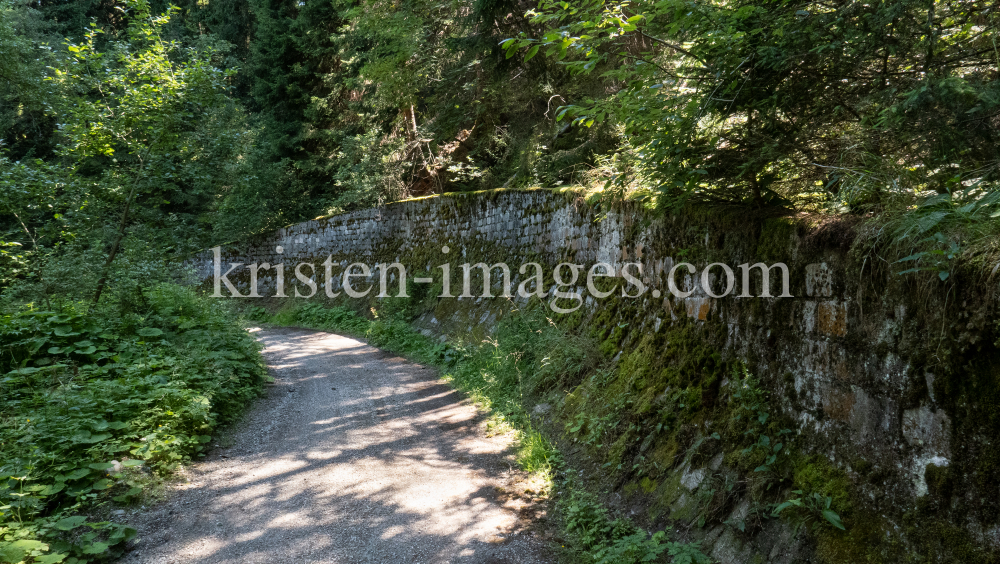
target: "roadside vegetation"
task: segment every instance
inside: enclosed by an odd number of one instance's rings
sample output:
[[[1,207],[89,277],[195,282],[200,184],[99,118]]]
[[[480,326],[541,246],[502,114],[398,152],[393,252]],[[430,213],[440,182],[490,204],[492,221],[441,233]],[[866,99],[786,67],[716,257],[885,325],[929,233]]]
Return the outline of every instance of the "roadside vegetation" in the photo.
[[[171,472],[199,457],[219,425],[235,420],[247,404],[258,395],[267,376],[259,355],[258,344],[219,303],[197,296],[192,290],[172,284],[159,284],[145,290],[137,304],[110,300],[99,308],[85,302],[63,302],[50,308],[30,305],[0,316],[0,535],[0,562],[78,563],[102,560],[119,553],[136,531],[106,519],[114,508],[142,503]]]
[[[66,6],[0,1],[0,562],[82,563],[106,560],[120,553],[136,532],[115,521],[114,508],[143,503],[176,468],[197,458],[218,426],[234,420],[261,388],[266,376],[256,343],[228,310],[184,286],[184,273],[170,260],[206,245],[212,237],[203,227],[216,205],[219,192],[240,182],[241,155],[252,143],[252,131],[243,124],[244,113],[228,94],[225,54],[231,47],[208,37],[189,42],[176,41],[167,29],[178,10],[155,10],[144,0],[115,4],[105,18],[91,20],[83,3]]]
[[[646,531],[626,517],[615,516],[592,483],[585,487],[576,468],[561,456],[558,443],[604,463],[596,483],[608,485],[619,476],[632,476],[637,487],[653,490],[668,468],[655,468],[645,455],[638,464],[625,468],[612,462],[619,442],[633,443],[624,449],[639,452],[637,443],[654,439],[654,450],[676,442],[671,435],[691,426],[682,419],[696,416],[695,404],[685,411],[683,401],[697,404],[702,393],[694,384],[677,392],[680,408],[673,404],[652,415],[636,405],[642,399],[614,393],[618,374],[629,380],[628,359],[619,364],[600,353],[592,335],[583,335],[546,317],[544,306],[513,310],[499,321],[493,334],[479,342],[457,339],[444,341],[413,329],[406,299],[387,299],[382,314],[373,309],[369,318],[345,307],[313,303],[271,312],[262,306],[249,309],[248,314],[257,321],[338,332],[363,338],[370,344],[439,368],[442,378],[464,392],[489,416],[488,427],[516,433],[518,464],[542,482],[566,539],[562,552],[567,561],[618,564],[659,561],[680,564],[708,564],[713,561],[701,551],[700,543],[671,530]],[[850,511],[850,500],[834,470],[797,451],[788,423],[771,417],[767,395],[745,369],[733,364],[730,388],[709,417],[722,419],[722,426],[695,439],[690,437],[684,451],[675,454],[687,462],[696,457],[703,460],[721,452],[740,472],[712,474],[710,488],[701,488],[687,517],[699,528],[718,520],[737,495],[747,494],[751,502],[741,520],[727,524],[741,531],[757,530],[770,519],[785,519],[794,530],[803,528],[830,535],[846,529],[839,512]],[[581,395],[595,396],[594,384],[611,392],[608,406],[581,406]]]

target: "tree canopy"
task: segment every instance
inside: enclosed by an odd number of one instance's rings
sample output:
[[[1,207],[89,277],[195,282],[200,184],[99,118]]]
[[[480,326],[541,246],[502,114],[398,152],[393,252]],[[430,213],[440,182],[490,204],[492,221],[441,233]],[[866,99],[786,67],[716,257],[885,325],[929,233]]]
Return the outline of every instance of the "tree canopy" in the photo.
[[[892,239],[908,249],[941,252],[988,238],[997,225],[997,127],[1000,114],[996,17],[989,3],[918,0],[781,2],[767,0],[584,2],[484,0],[382,2],[378,0],[230,0],[166,5],[155,1],[30,3],[3,0],[0,11],[0,220],[5,260],[19,263],[4,279],[39,276],[55,284],[60,275],[30,269],[31,257],[84,256],[98,263],[93,280],[65,290],[98,295],[124,247],[171,256],[323,214],[374,206],[411,195],[506,187],[575,185],[602,192],[609,201],[635,197],[668,209],[697,202],[804,211],[878,215]],[[936,268],[938,260],[922,255],[919,267]]]

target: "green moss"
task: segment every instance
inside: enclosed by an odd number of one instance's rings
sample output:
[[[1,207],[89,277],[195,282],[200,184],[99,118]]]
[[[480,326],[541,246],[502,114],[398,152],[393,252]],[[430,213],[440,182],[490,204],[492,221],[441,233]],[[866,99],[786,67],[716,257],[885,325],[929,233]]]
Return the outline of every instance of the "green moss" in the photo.
[[[950,499],[952,490],[952,480],[949,467],[945,466],[938,466],[934,464],[928,464],[925,469],[925,478],[928,488],[929,493],[945,500]]]
[[[911,553],[916,561],[950,564],[970,563],[983,564],[1000,564],[1000,555],[994,550],[989,550],[974,539],[968,532],[957,526],[928,512],[917,511],[908,512],[904,517],[905,531],[909,540],[913,543]]]
[[[793,476],[793,482],[796,488],[800,489],[807,493],[818,493],[823,496],[832,498],[831,508],[838,512],[842,517],[849,515],[853,506],[850,493],[851,489],[851,481],[845,472],[833,466],[826,457],[816,455],[803,457],[796,461]]]
[[[887,562],[893,562],[905,554],[905,548],[899,545],[898,536],[878,516],[866,513],[846,523],[848,530],[844,532],[826,527],[819,529],[816,538],[816,561],[821,564],[881,564]]]
[[[755,259],[767,262],[782,262],[788,259],[790,246],[798,231],[799,225],[793,218],[777,218],[765,219],[761,225],[761,231],[756,248]]]
[[[607,463],[609,467],[614,468],[623,463],[625,451],[629,444],[629,438],[628,434],[622,434],[611,446],[607,453]]]
[[[674,433],[670,434],[666,440],[659,441],[659,443],[652,452],[649,458],[659,466],[663,468],[670,468],[675,462],[680,446]]]
[[[643,477],[639,483],[641,488],[645,493],[649,494],[656,490],[658,486],[658,483],[648,477]]]

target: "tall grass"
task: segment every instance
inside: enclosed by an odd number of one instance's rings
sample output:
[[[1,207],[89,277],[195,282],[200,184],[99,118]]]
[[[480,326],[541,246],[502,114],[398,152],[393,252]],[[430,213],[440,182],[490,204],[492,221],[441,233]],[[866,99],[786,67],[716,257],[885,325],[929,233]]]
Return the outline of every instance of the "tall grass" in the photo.
[[[974,185],[916,199],[912,205],[889,208],[870,219],[861,250],[890,263],[890,268],[897,274],[927,273],[945,282],[963,265],[991,280],[1000,269],[1000,189]]]

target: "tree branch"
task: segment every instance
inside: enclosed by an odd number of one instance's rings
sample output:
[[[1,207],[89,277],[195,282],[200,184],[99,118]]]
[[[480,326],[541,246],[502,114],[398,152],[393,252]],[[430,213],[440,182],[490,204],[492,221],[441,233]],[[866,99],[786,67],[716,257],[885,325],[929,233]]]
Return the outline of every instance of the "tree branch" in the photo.
[[[702,58],[694,54],[688,50],[670,42],[650,36],[640,31],[636,32],[642,36],[653,41],[693,58],[700,62],[708,68],[714,68],[712,65]]]

